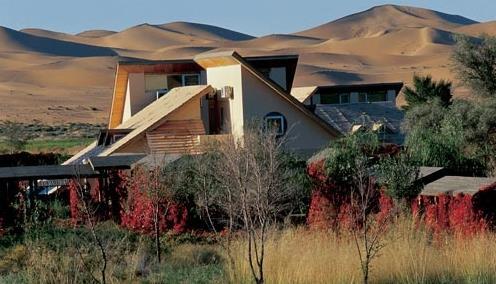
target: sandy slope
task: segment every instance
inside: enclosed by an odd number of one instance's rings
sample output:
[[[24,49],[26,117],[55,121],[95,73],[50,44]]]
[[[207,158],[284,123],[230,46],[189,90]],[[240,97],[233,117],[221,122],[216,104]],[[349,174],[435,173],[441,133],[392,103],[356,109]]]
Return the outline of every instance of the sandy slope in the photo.
[[[496,22],[480,23],[461,17],[424,9],[390,5],[384,5],[339,19],[314,28],[292,34],[264,36],[257,38],[234,31],[204,24],[177,22],[160,25],[143,24],[118,32],[99,30],[85,31],[74,35],[38,29],[28,29],[17,31],[0,27],[0,120],[9,119],[26,121],[39,120],[47,122],[106,122],[111,97],[115,64],[122,56],[152,59],[165,59],[190,58],[199,53],[234,48],[244,55],[283,54],[299,54],[300,58],[294,86],[402,81],[409,82],[414,73],[431,74],[436,78],[455,80],[449,60],[453,44],[453,34],[461,33],[476,37],[481,33],[496,34]],[[455,82],[457,95],[466,95],[467,91]]]
[[[481,34],[485,34],[493,36],[496,36],[496,21],[490,21],[490,22],[474,24],[460,27],[455,30],[456,32],[473,36],[480,36]]]

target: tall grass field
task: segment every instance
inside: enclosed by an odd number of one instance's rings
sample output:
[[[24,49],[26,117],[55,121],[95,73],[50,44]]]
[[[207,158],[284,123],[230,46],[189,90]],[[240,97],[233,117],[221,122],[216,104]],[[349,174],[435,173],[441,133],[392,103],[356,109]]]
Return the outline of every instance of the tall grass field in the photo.
[[[246,241],[238,238],[229,248],[235,262],[228,261],[225,247],[213,242],[208,243],[184,236],[164,236],[164,261],[159,265],[154,259],[152,239],[148,236],[141,236],[124,230],[111,223],[99,224],[97,232],[103,239],[108,251],[108,263],[107,274],[109,283],[252,283],[246,252]],[[496,283],[496,234],[489,232],[469,237],[457,237],[452,235],[434,236],[409,221],[401,221],[385,232],[382,240],[384,247],[372,262],[371,283]],[[99,254],[91,240],[90,233],[83,228],[75,229],[57,225],[32,231],[21,239],[1,239],[0,244],[0,283],[92,283],[99,275]],[[266,249],[265,269],[266,283],[362,283],[361,275],[355,243],[350,235],[323,231],[315,231],[302,227],[295,227],[272,231]]]

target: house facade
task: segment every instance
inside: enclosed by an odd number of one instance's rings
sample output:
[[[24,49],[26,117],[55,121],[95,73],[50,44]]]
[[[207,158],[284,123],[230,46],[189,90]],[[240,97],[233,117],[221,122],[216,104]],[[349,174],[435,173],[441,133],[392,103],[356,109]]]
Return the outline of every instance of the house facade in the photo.
[[[132,61],[120,62],[117,67],[111,110],[109,117],[108,129],[102,130],[98,140],[65,163],[74,163],[88,157],[143,153],[147,154],[178,155],[199,153],[203,145],[213,140],[240,139],[254,120],[275,126],[279,135],[290,135],[286,146],[289,150],[307,155],[322,149],[333,139],[341,135],[339,131],[328,124],[297,99],[290,94],[297,63],[298,56],[242,57],[234,51],[200,54],[192,60],[158,61]]]

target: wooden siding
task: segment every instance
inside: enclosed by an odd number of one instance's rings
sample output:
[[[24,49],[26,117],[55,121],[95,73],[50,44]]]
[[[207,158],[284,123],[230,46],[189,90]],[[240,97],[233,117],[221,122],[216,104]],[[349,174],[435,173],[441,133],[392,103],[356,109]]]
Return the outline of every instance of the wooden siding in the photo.
[[[109,129],[115,128],[122,122],[122,118],[124,110],[125,99],[127,87],[128,76],[128,72],[124,70],[118,66],[117,69],[114,88],[112,103],[110,116],[109,121]]]
[[[184,154],[192,154],[200,152],[200,135],[204,135],[205,131],[203,123],[201,120],[171,120],[166,122],[154,130],[146,133],[148,147],[152,153]]]

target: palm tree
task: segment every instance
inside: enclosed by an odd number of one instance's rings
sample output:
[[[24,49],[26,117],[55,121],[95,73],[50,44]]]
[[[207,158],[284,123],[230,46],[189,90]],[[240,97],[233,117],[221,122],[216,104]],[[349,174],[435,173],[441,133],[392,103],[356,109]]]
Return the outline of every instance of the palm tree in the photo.
[[[437,81],[439,82],[434,81],[430,75],[424,76],[414,75],[413,80],[413,87],[406,86],[403,92],[407,103],[407,106],[402,107],[406,110],[414,106],[422,104],[434,100],[438,100],[442,106],[446,107],[450,105],[452,100],[451,88],[452,84],[451,82],[443,80]]]

